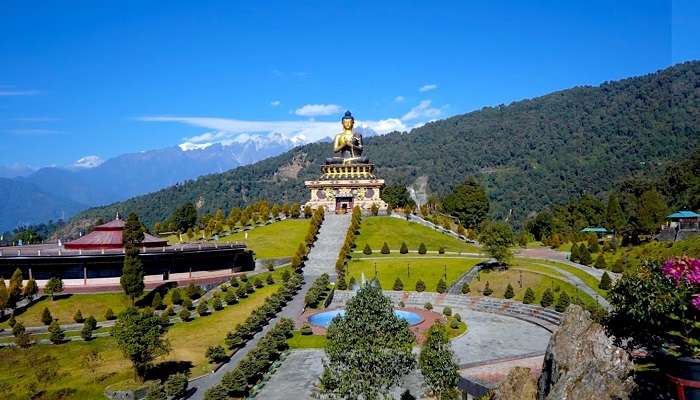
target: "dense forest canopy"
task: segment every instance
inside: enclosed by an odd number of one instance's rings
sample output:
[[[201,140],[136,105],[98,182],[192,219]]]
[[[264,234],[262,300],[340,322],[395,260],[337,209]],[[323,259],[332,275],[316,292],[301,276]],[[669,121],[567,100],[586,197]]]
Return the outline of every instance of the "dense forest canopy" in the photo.
[[[700,62],[687,62],[649,75],[604,83],[596,87],[576,87],[537,98],[480,110],[430,123],[407,133],[397,132],[364,140],[367,155],[377,166],[377,174],[391,185],[411,185],[418,177],[427,176],[429,193],[441,197],[470,175],[483,183],[491,203],[490,215],[497,218],[506,216],[512,208],[512,217],[517,225],[549,205],[565,203],[568,199],[587,193],[597,196],[606,195],[622,178],[634,175],[657,176],[670,163],[688,158],[692,148],[700,143]],[[210,213],[217,209],[229,210],[260,199],[276,202],[306,202],[308,194],[303,182],[318,177],[320,165],[332,150],[327,143],[315,143],[296,148],[284,154],[219,174],[210,175],[112,205],[89,209],[72,220],[108,218],[116,213],[136,212],[148,226],[164,220],[183,204],[193,202],[201,213]]]

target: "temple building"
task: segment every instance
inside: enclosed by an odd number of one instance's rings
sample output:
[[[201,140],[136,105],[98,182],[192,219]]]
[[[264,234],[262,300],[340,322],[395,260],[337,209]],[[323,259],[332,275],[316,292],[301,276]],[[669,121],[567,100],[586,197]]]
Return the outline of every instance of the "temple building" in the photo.
[[[88,234],[77,239],[64,244],[64,249],[81,250],[120,249],[124,247],[123,242],[123,233],[125,222],[118,217],[114,220],[109,222],[95,227],[93,231]],[[167,240],[160,239],[145,232],[144,238],[140,244],[140,247],[150,248],[167,246]]]
[[[370,163],[367,157],[362,155],[364,149],[361,135],[353,131],[354,118],[348,110],[341,120],[344,131],[335,136],[333,149],[339,156],[328,158],[322,166],[320,178],[316,180],[305,181],[305,185],[310,191],[310,200],[305,204],[314,208],[323,207],[328,211],[338,213],[345,213],[351,211],[353,207],[358,206],[365,211],[369,211],[374,205],[382,212],[386,212],[387,204],[379,197],[385,184],[383,179],[379,179],[374,173],[374,165]]]
[[[683,210],[672,213],[666,217],[666,222],[661,231],[656,237],[657,240],[674,241],[687,239],[693,236],[700,234],[700,214],[687,210]]]

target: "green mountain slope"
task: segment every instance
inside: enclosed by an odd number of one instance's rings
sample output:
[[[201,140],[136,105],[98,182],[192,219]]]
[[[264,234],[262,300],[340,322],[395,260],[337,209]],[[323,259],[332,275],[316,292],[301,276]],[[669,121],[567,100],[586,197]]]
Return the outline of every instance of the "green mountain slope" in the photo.
[[[512,209],[514,219],[521,222],[530,213],[584,192],[596,194],[608,191],[617,180],[632,174],[647,173],[652,175],[670,161],[685,157],[700,143],[700,62],[688,62],[645,76],[605,83],[596,87],[578,87],[507,105],[487,108],[427,124],[408,133],[395,133],[365,139],[367,154],[377,166],[377,173],[391,184],[411,184],[419,177],[427,177],[429,191],[440,196],[469,175],[475,175],[486,185],[492,204],[492,215],[502,217]],[[320,164],[332,151],[326,142],[299,147],[281,155],[223,173],[211,175],[122,202],[85,211],[75,218],[108,218],[117,212],[136,211],[148,225],[166,218],[179,205],[187,201],[194,201],[203,213],[220,208],[227,209],[257,199],[304,202],[308,197],[302,181],[318,177]]]

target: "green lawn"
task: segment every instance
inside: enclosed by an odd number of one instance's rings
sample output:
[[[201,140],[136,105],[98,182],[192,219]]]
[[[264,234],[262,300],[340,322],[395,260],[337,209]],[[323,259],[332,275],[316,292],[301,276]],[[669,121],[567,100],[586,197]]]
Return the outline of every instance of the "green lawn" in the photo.
[[[377,255],[385,241],[388,246],[398,254],[402,242],[406,242],[409,250],[418,250],[419,244],[424,243],[428,251],[437,251],[440,247],[444,247],[446,251],[455,252],[465,252],[478,253],[479,249],[472,245],[414,222],[409,222],[403,219],[392,217],[368,217],[363,219],[359,234],[356,239],[356,250],[361,252],[367,242]]]
[[[483,271],[479,273],[478,279],[473,280],[470,285],[471,290],[470,295],[481,295],[487,281],[493,292],[490,297],[503,298],[507,285],[510,283],[514,290],[515,295],[513,300],[522,301],[526,288],[530,287],[535,293],[535,301],[533,304],[539,305],[542,295],[546,288],[552,289],[556,301],[561,291],[566,291],[572,299],[577,295],[587,304],[591,305],[595,304],[595,300],[581,291],[576,289],[575,285],[569,283],[561,280],[530,271],[522,271],[514,269],[510,269],[506,271]],[[519,280],[522,275],[522,287],[520,289]]]
[[[74,323],[73,317],[76,311],[80,309],[83,317],[87,318],[90,315],[94,316],[98,321],[103,321],[106,309],[111,307],[116,316],[121,311],[130,305],[130,301],[127,296],[121,293],[101,293],[97,294],[78,294],[62,296],[53,301],[48,298],[44,298],[38,301],[23,312],[16,314],[16,320],[22,322],[25,327],[44,325],[41,321],[41,313],[46,306],[54,318],[58,318],[60,323],[65,324]],[[0,326],[1,328],[9,328],[8,322],[4,321]]]
[[[375,262],[377,269],[377,273],[381,286],[386,290],[392,290],[395,279],[399,277],[404,285],[404,290],[414,291],[417,280],[422,279],[426,285],[426,291],[435,292],[438,281],[443,277],[446,266],[448,286],[452,283],[463,273],[467,271],[483,259],[475,258],[471,259],[445,258],[436,257],[423,259],[404,259],[398,258],[376,259],[378,260],[356,259],[350,260],[348,264],[348,281],[352,276],[359,284],[363,272],[366,280],[373,279],[375,272]]]
[[[575,267],[565,264],[550,260],[538,259],[524,259],[516,258],[514,263],[515,265],[530,268],[534,268],[539,267],[541,270],[542,266],[536,264],[545,264],[552,268],[566,271],[576,276],[602,296],[607,296],[607,291],[598,288],[599,280],[591,275]],[[546,266],[542,271],[543,272],[548,273]]]
[[[267,225],[248,231],[248,238],[247,243],[248,247],[255,252],[256,258],[271,258],[291,256],[295,253],[300,243],[303,242],[308,231],[310,223],[310,219],[287,219]],[[229,242],[234,241],[243,242],[245,239],[244,232],[240,232],[220,238],[222,242]]]
[[[446,328],[448,336],[450,339],[461,335],[466,332],[468,327],[466,323],[464,321],[460,321],[458,326],[456,329],[451,327],[450,324],[452,319],[455,319],[451,316],[446,324]]]
[[[45,390],[47,395],[40,398],[83,399],[92,399],[103,398],[104,389],[108,386],[121,387],[134,386],[131,363],[124,359],[111,337],[93,339],[89,342],[72,342],[59,345],[35,345],[28,349],[0,348],[0,386],[3,390],[3,399],[29,399],[31,387],[37,390]],[[204,356],[207,346],[222,344],[228,331],[247,318],[251,310],[264,302],[264,299],[275,291],[280,283],[276,283],[256,290],[252,295],[236,304],[207,316],[171,326],[166,335],[172,346],[172,351],[167,355],[160,358],[157,362],[172,361],[189,362],[193,365],[190,371],[192,376],[198,376],[208,371],[210,367]],[[92,363],[87,361],[87,356],[92,351],[96,351],[99,356],[98,360]],[[37,368],[37,366],[56,366],[55,370],[46,372],[46,368]],[[274,272],[277,282],[281,281],[281,269]],[[62,397],[55,394],[61,389],[67,389],[66,395]]]
[[[303,335],[298,331],[293,331],[293,337],[288,339],[287,342],[290,348],[293,349],[321,348],[325,348],[326,342],[326,336],[322,335]]]

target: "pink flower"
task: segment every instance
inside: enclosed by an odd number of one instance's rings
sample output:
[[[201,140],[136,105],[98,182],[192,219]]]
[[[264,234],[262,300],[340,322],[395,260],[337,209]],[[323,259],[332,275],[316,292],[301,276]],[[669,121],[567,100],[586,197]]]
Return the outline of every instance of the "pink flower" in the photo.
[[[697,310],[700,310],[700,294],[694,294],[691,303]]]
[[[691,285],[700,285],[700,259],[689,259],[688,264],[688,269],[686,279]]]
[[[671,258],[665,262],[662,266],[661,270],[673,283],[677,285],[684,276],[687,268],[687,265],[682,258]]]

